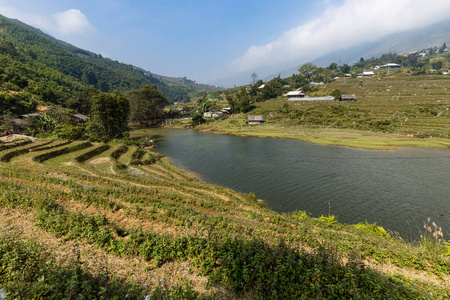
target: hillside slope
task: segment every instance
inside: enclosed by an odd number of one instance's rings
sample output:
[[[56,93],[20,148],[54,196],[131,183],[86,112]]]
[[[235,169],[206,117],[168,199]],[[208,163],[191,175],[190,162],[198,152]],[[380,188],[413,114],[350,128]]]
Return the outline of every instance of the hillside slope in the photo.
[[[147,295],[163,294],[193,299],[198,296],[230,299],[243,298],[289,299],[310,298],[431,298],[444,299],[449,296],[450,256],[445,256],[443,247],[430,233],[419,243],[414,245],[389,237],[383,229],[371,224],[350,225],[340,224],[331,216],[312,219],[305,213],[279,214],[267,209],[262,201],[256,200],[252,194],[244,195],[222,187],[206,184],[175,168],[161,155],[132,147],[64,141],[37,140],[33,142],[19,140],[0,144],[0,286],[13,298],[85,296],[124,297],[141,300]]]
[[[22,89],[29,86],[25,83],[28,72],[36,75],[29,79],[38,81],[34,89],[44,89],[49,85],[55,93],[62,92],[61,98],[70,97],[70,92],[91,88],[97,89],[103,92],[121,92],[139,89],[144,85],[155,84],[159,90],[173,101],[177,101],[196,96],[200,93],[214,88],[210,86],[198,85],[188,82],[179,81],[175,84],[165,84],[170,80],[159,80],[149,72],[135,66],[118,62],[79,48],[54,38],[33,27],[16,20],[12,20],[0,15],[0,57],[4,70],[14,69],[5,79],[9,77],[26,77],[18,87]],[[40,80],[35,77],[47,77],[47,80]],[[20,61],[19,67],[16,62]]]

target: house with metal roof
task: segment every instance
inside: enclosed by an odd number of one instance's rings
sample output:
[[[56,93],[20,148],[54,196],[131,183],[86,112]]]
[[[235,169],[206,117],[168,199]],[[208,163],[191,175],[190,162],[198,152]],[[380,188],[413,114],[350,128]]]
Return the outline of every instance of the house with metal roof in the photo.
[[[339,101],[356,101],[356,98],[355,94],[341,94]]]
[[[283,95],[289,98],[300,98],[306,96],[304,95],[306,94],[301,91],[290,91],[287,93]]]

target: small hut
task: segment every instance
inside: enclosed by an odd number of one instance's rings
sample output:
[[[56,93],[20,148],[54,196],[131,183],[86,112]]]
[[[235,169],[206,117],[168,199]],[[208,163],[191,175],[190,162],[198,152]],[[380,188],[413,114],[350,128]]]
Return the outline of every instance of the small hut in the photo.
[[[305,93],[304,93],[301,91],[291,91],[287,93],[283,96],[285,96],[289,98],[298,98],[305,97]]]
[[[265,122],[264,120],[264,116],[262,115],[248,115],[248,124],[261,124]]]
[[[38,113],[31,113],[29,114],[25,114],[21,115],[14,119],[12,121],[13,128],[12,128],[14,133],[19,133],[29,125],[29,118],[38,116],[42,116],[42,114]]]
[[[340,97],[339,101],[356,101],[356,97],[355,94],[342,94]]]

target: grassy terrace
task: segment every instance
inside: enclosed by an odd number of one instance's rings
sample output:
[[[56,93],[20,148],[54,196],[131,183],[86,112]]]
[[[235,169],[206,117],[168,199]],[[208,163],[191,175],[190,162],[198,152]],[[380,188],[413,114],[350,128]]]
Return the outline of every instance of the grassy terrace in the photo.
[[[262,125],[252,126],[245,125],[247,115],[235,115],[226,121],[215,122],[200,126],[200,130],[216,133],[249,136],[287,138],[299,139],[315,143],[339,145],[372,149],[393,149],[401,146],[450,147],[450,76],[408,76],[399,74],[391,77],[359,78],[343,78],[336,80],[315,92],[310,96],[329,95],[333,89],[339,89],[342,94],[355,94],[357,102],[321,101],[288,101],[284,98],[278,98],[264,102],[256,103],[256,108],[248,114],[261,114],[265,116],[266,123]]]
[[[333,217],[311,218],[305,213],[279,214],[266,208],[263,201],[225,188],[204,183],[174,167],[166,157],[132,146],[106,145],[91,143],[38,140],[30,143],[2,144],[0,155],[0,288],[7,292],[9,298],[86,298],[126,299],[162,298],[285,299],[315,298],[408,299],[428,298],[445,299],[449,297],[450,261],[447,248],[439,239],[439,229],[431,223],[422,240],[413,244],[391,237],[382,229],[372,224],[347,225],[336,223]]]

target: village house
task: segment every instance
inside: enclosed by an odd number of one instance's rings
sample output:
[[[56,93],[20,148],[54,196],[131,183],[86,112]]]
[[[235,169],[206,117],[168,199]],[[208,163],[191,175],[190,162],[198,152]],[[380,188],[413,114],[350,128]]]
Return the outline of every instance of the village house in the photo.
[[[382,68],[401,68],[401,65],[393,63],[389,63],[387,64],[380,67]]]
[[[42,114],[38,113],[32,113],[28,114],[25,114],[21,115],[16,118],[12,120],[12,124],[13,128],[12,128],[14,133],[20,133],[24,128],[28,126],[29,122],[29,118],[37,116],[42,116]]]
[[[375,73],[372,71],[365,71],[362,73],[364,77],[371,77],[375,76]]]
[[[355,94],[341,94],[339,101],[356,101],[356,98]]]
[[[204,112],[203,117],[208,118],[218,118],[223,116],[225,114],[221,111],[215,110],[210,110],[212,111]]]
[[[261,124],[265,122],[264,120],[264,116],[262,115],[249,115],[248,118],[248,124]]]
[[[289,91],[288,93],[284,94],[285,97],[292,98],[300,98],[305,96],[305,92],[304,94],[301,90],[296,90],[298,91]]]

